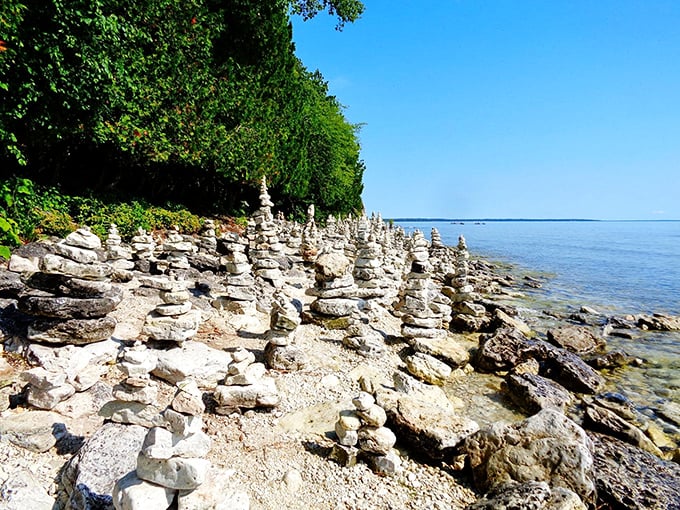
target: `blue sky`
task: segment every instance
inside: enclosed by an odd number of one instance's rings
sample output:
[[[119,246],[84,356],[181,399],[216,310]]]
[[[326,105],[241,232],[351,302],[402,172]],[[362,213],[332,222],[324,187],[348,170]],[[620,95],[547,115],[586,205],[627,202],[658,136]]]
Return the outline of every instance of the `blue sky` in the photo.
[[[409,1],[365,0],[366,10],[361,19],[338,32],[333,18],[323,14],[310,21],[293,20],[297,54],[310,70],[319,69],[329,83],[330,90],[346,108],[345,114],[351,122],[365,124],[361,131],[362,157],[366,164],[363,199],[367,212],[379,211],[386,217],[659,219],[680,219],[680,0],[413,0]]]

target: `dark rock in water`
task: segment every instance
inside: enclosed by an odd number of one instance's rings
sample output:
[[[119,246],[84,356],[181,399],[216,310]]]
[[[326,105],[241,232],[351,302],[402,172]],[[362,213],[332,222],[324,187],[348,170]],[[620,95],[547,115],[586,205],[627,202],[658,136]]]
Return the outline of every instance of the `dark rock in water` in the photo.
[[[473,365],[480,370],[490,372],[509,370],[520,363],[530,358],[544,359],[545,349],[542,342],[527,339],[521,332],[513,328],[502,328],[491,334],[483,335],[480,339],[480,345],[473,360]]]
[[[663,314],[653,314],[652,316],[646,315],[639,316],[637,322],[638,327],[644,330],[671,331],[680,331],[680,317],[675,317]]]
[[[607,392],[598,395],[593,398],[593,402],[598,405],[612,411],[624,419],[630,421],[635,421],[637,417],[637,412],[635,408],[635,404],[628,398],[620,393],[612,392]]]
[[[545,482],[550,486],[567,488],[577,494],[587,505],[595,502],[595,483],[593,470],[592,443],[582,428],[558,411],[551,409],[545,409],[530,418],[509,425],[501,422],[492,424],[466,439],[461,451],[468,455],[476,487],[482,491],[495,490],[510,483]]]
[[[635,320],[633,318],[613,316],[613,317],[608,318],[607,323],[609,325],[613,328],[620,329],[633,329],[637,327]]]
[[[604,385],[604,379],[580,358],[576,354],[546,344],[548,347],[545,358],[542,360],[545,370],[541,375],[548,377],[557,381],[569,390],[582,393],[596,393]]]
[[[558,384],[538,375],[527,373],[522,374],[509,374],[505,380],[503,386],[507,394],[515,404],[530,414],[534,414],[545,408],[552,408],[564,412],[565,407],[571,402],[571,396],[568,391]]]
[[[0,298],[16,299],[21,291],[24,289],[24,285],[18,274],[13,272],[2,269],[0,269]]]
[[[568,489],[560,487],[551,488],[547,483],[530,481],[522,484],[512,483],[500,486],[490,492],[473,504],[467,507],[467,510],[504,510],[519,509],[523,510],[566,509],[573,509],[586,508],[578,495]]]
[[[479,317],[465,314],[455,314],[450,322],[450,330],[458,332],[476,332],[487,331],[490,329],[491,319],[486,316]]]
[[[606,343],[596,335],[589,329],[584,327],[570,325],[553,329],[547,330],[547,339],[552,344],[578,354],[586,354],[594,352],[602,348]]]
[[[102,317],[104,318],[86,319],[70,319],[66,320],[42,319],[35,320],[28,328],[28,339],[35,342],[56,343],[65,343],[79,345],[92,343],[104,340],[108,338],[113,334],[116,324],[116,320],[111,317]]]
[[[617,438],[638,447],[659,457],[663,454],[654,444],[639,428],[628,422],[610,410],[595,404],[590,404],[586,407],[584,421],[584,427],[594,431],[606,434]]]
[[[604,317],[600,316],[583,313],[574,313],[569,315],[569,320],[585,325],[596,327],[602,326],[606,323],[606,319]]]
[[[121,300],[121,294],[112,294],[106,297],[80,299],[69,297],[23,296],[18,302],[19,308],[22,312],[32,315],[55,318],[66,319],[74,318],[78,319],[82,319],[102,317],[114,310]]]
[[[610,369],[623,367],[628,365],[641,366],[644,362],[638,358],[635,358],[621,351],[613,351],[606,354],[586,359],[587,364],[596,369]]]
[[[497,302],[487,299],[482,299],[474,301],[482,306],[492,314],[497,310],[501,310],[506,314],[512,317],[518,316],[518,312],[515,307],[502,303]]]
[[[673,462],[663,461],[651,454],[617,439],[596,433],[588,433],[593,443],[594,471],[598,494],[598,507],[626,510],[656,509],[654,510],[680,510],[680,465]]]

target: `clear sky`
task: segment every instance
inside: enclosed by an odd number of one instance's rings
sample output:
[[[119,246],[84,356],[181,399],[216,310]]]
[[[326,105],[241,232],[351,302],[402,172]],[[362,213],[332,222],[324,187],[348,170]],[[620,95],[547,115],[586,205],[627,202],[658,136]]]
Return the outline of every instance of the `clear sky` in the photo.
[[[331,93],[345,106],[349,122],[365,124],[361,131],[362,157],[366,164],[363,199],[367,212],[379,211],[386,217],[659,219],[680,219],[680,0],[365,0],[366,10],[361,19],[337,32],[334,19],[324,14],[306,22],[294,17],[294,38],[298,55],[310,70],[319,69],[329,83]]]

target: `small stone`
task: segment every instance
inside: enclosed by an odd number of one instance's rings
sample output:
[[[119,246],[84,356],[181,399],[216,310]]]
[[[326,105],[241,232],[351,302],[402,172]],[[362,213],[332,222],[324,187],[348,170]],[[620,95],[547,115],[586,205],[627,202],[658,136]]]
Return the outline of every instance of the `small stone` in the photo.
[[[357,448],[349,446],[345,446],[338,444],[334,444],[329,457],[330,459],[335,461],[342,466],[347,467],[351,467],[357,464],[359,450]]]
[[[302,485],[303,480],[300,472],[295,469],[291,469],[285,473],[283,480],[288,489],[292,493],[298,492]]]
[[[352,399],[352,403],[358,411],[364,411],[368,409],[375,404],[375,399],[372,395],[362,391],[359,395]]]
[[[131,471],[126,475],[117,481],[114,486],[112,494],[113,500],[113,505],[116,510],[134,510],[157,509],[165,509],[169,507],[174,499],[175,495],[175,490],[142,480],[137,475],[136,471]]]
[[[366,425],[373,427],[382,427],[386,423],[387,419],[386,413],[384,409],[378,405],[374,404],[367,409],[362,411],[358,411],[358,415],[362,418]]]
[[[339,443],[344,446],[355,446],[357,443],[359,438],[357,430],[348,430],[343,428],[343,424],[339,421],[335,425],[335,431],[338,438]]]
[[[210,461],[200,458],[186,458],[174,457],[166,460],[150,459],[140,452],[137,461],[137,467],[136,471],[139,478],[171,489],[194,489],[203,483],[210,465]]]
[[[396,436],[389,428],[383,427],[374,428],[372,427],[363,427],[359,432],[359,447],[366,452],[382,455],[386,455],[394,445],[396,442]]]

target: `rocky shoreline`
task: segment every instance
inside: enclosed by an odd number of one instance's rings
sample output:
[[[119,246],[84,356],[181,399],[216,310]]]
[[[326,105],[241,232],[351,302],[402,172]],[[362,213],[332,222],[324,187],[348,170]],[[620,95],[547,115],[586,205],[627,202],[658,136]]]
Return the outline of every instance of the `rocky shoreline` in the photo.
[[[437,232],[407,234],[376,217],[329,221],[319,228],[311,210],[305,226],[273,217],[271,200],[263,183],[260,206],[244,233],[218,232],[212,221],[196,239],[172,231],[152,235],[141,231],[129,244],[122,241],[113,226],[104,244],[84,228],[66,237],[20,247],[0,274],[0,335],[4,346],[0,366],[0,507],[10,509],[135,509],[464,508],[479,509],[680,508],[680,404],[667,400],[641,414],[636,404],[608,387],[610,371],[645,370],[645,361],[607,347],[607,339],[644,330],[680,330],[680,318],[661,315],[608,317],[586,307],[566,315],[527,318],[518,306],[518,293],[541,285],[534,277],[515,277],[483,260],[471,259],[463,238],[456,247],[444,246]]]

